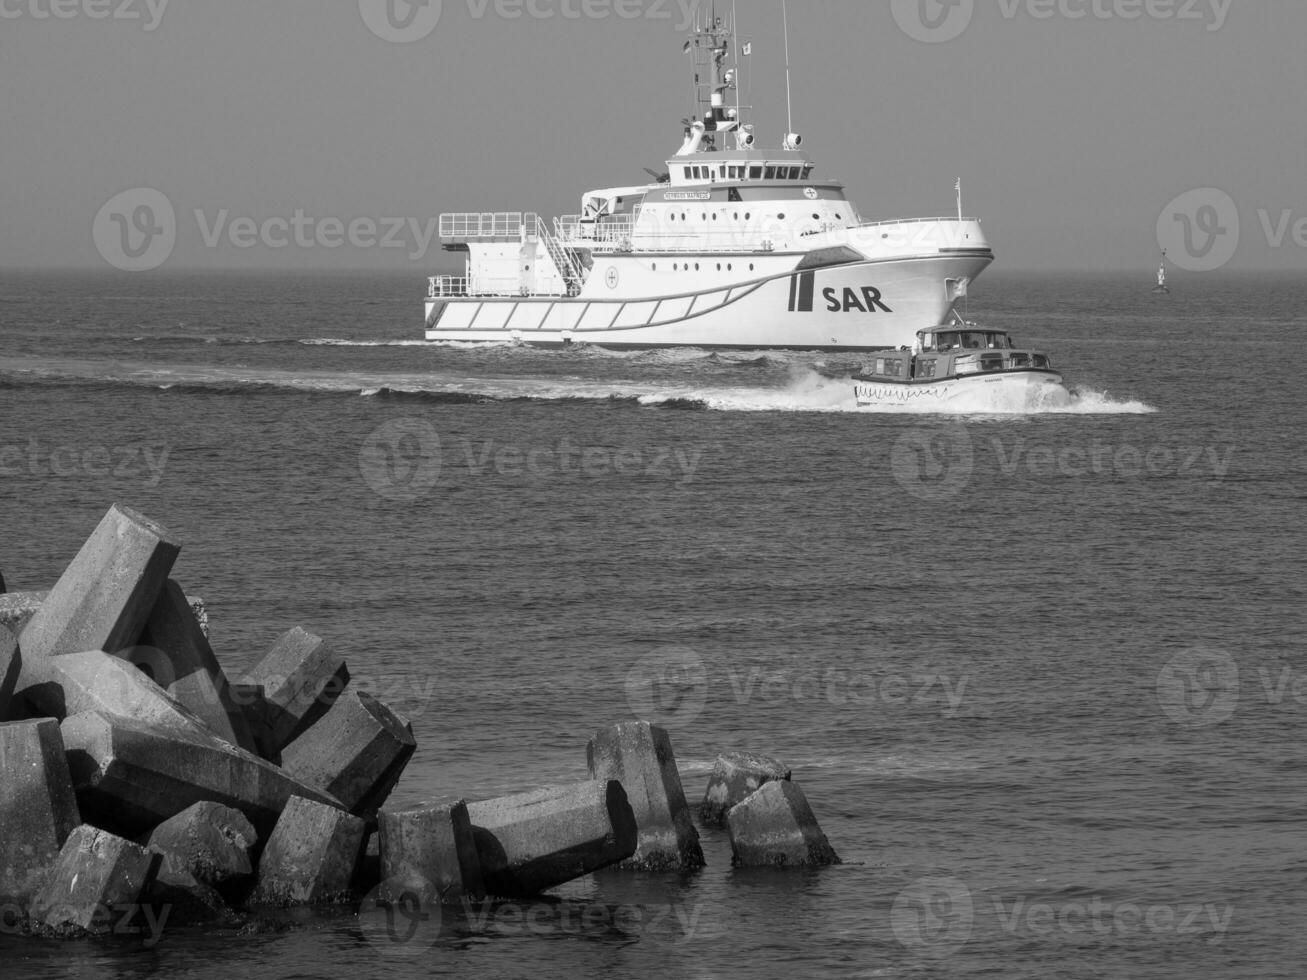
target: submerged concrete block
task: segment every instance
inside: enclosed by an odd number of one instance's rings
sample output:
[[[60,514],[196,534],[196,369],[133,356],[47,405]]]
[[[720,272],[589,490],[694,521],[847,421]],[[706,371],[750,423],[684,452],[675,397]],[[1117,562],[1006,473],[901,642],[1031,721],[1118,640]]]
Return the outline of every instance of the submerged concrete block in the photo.
[[[155,682],[196,715],[222,738],[252,753],[256,748],[248,720],[233,698],[228,681],[197,620],[185,593],[175,581],[168,580],[141,634],[138,645],[119,654],[150,676]]]
[[[842,863],[821,830],[799,785],[791,780],[770,781],[728,812],[727,827],[733,853],[733,865],[739,867],[769,866],[773,867],[830,865]]]
[[[332,795],[350,812],[371,820],[390,794],[416,749],[411,724],[368,694],[347,691],[321,720],[282,751],[282,766],[293,776]]]
[[[195,804],[207,800],[235,808],[246,816],[260,835],[270,832],[292,795],[339,807],[340,803],[326,793],[295,780],[279,768],[216,737],[189,737],[98,712],[88,712],[68,718],[61,726],[74,788],[84,817],[136,838]]]
[[[206,799],[191,806],[160,824],[150,835],[147,846],[165,857],[159,876],[184,886],[188,878],[216,891],[228,900],[234,900],[253,884],[254,867],[252,853],[259,839],[254,827],[239,810]]]
[[[60,852],[46,882],[32,902],[32,922],[39,931],[105,933],[113,930],[116,924],[137,907],[156,874],[161,857],[129,841],[89,825],[83,825],[72,831]]]
[[[774,758],[744,753],[726,753],[717,757],[699,812],[700,821],[706,826],[725,826],[727,812],[769,781],[790,780],[791,771]]]
[[[348,685],[350,674],[343,658],[323,639],[297,627],[284,634],[260,661],[239,682],[248,688],[263,687],[263,697],[248,710],[261,756],[272,758],[325,715]]]
[[[160,911],[155,913],[155,921],[164,920],[171,924],[211,924],[236,925],[241,918],[228,904],[216,889],[198,880],[187,872],[170,867],[165,857],[142,901]]]
[[[451,902],[466,897],[478,900],[485,896],[485,888],[467,804],[461,801],[455,804],[400,812],[379,812],[382,892],[379,899],[397,900],[402,892],[415,891],[425,901]]]
[[[467,804],[487,893],[504,897],[529,897],[630,857],[636,852],[639,834],[635,816],[620,782],[594,780]]]
[[[115,504],[89,537],[20,635],[24,664],[21,686],[27,687],[44,680],[43,668],[54,656],[99,649],[113,653],[136,645],[181,547],[165,528],[132,510]]]
[[[665,729],[643,721],[619,724],[600,730],[587,745],[587,758],[591,779],[602,780],[616,779],[622,784],[639,828],[639,840],[635,854],[621,864],[625,868],[654,871],[675,870],[694,870],[704,866],[705,860],[683,789],[669,736]]]
[[[259,864],[258,885],[252,900],[253,904],[277,906],[339,904],[351,899],[351,884],[366,844],[366,821],[336,808],[296,797],[290,800],[266,845]]]
[[[50,719],[0,724],[0,906],[15,905],[25,909],[72,831],[81,823],[57,720]]]

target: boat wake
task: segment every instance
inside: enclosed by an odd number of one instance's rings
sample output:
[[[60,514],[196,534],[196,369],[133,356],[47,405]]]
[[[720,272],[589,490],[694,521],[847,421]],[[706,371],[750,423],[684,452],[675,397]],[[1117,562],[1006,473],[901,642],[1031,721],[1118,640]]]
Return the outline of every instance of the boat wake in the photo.
[[[303,394],[356,397],[435,404],[477,404],[503,402],[578,403],[626,403],[636,407],[741,412],[990,415],[1023,414],[1149,414],[1157,410],[1139,401],[1118,401],[1104,393],[1085,389],[1071,393],[1059,388],[1038,404],[1004,405],[977,399],[879,409],[857,407],[850,380],[832,378],[793,364],[777,373],[777,363],[733,358],[728,366],[766,376],[764,383],[729,385],[719,376],[701,378],[698,384],[684,384],[685,370],[643,381],[616,378],[530,375],[472,376],[439,372],[409,373],[338,371],[292,371],[270,368],[111,363],[79,359],[0,358],[0,384],[7,387],[88,385],[154,389],[173,395],[250,395]],[[720,376],[720,361],[705,373]]]

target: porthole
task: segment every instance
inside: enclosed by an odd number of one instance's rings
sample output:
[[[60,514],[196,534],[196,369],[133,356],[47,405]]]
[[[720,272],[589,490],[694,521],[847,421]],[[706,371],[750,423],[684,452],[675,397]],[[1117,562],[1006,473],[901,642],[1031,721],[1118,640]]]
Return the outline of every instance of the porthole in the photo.
[[[777,215],[778,219],[779,220],[785,220],[786,216],[783,212]]]
[[[753,272],[755,267],[753,263],[749,263],[749,271]]]
[[[696,262],[695,265],[695,271],[699,271],[700,269],[700,264]]]

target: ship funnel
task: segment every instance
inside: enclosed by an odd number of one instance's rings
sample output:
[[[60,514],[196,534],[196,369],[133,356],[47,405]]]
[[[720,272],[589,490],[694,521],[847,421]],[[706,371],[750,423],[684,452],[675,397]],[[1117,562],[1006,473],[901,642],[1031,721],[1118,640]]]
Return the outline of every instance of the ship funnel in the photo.
[[[785,138],[783,147],[787,150],[798,150],[802,143],[802,135],[795,133],[789,133]]]

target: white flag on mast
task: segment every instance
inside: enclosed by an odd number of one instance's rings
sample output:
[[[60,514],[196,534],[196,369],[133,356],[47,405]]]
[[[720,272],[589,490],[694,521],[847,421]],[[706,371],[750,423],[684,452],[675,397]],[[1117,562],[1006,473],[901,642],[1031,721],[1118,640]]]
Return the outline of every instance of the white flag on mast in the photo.
[[[752,42],[747,42],[742,45],[741,51],[744,56],[751,56],[752,48]]]

